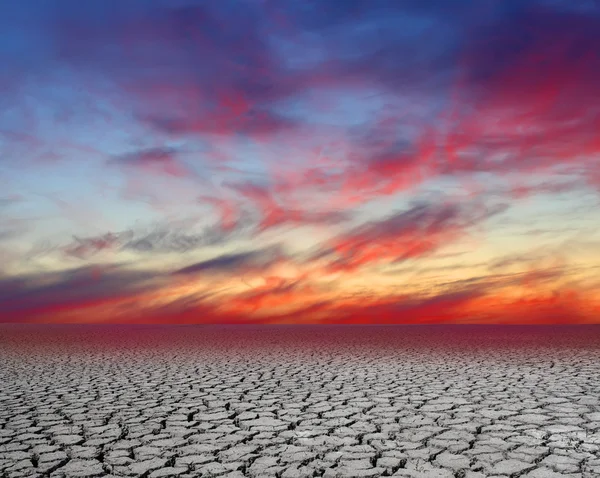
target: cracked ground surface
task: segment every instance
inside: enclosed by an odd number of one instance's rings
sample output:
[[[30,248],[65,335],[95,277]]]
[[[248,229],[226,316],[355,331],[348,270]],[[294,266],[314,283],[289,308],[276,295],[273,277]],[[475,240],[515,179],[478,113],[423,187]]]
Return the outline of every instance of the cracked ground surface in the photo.
[[[0,477],[64,477],[127,476],[152,477],[362,477],[385,476],[422,477],[600,477],[600,327],[545,327],[547,328],[467,326],[341,327],[194,327],[18,326],[0,325]]]

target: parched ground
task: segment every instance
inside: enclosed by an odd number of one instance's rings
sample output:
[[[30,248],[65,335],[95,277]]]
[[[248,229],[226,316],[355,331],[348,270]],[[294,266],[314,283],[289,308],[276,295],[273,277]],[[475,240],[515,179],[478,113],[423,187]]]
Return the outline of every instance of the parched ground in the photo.
[[[600,327],[495,327],[473,326],[328,327],[142,326],[18,326],[0,325],[0,477],[43,477],[133,476],[144,477],[361,477],[384,476],[425,477],[600,477]]]

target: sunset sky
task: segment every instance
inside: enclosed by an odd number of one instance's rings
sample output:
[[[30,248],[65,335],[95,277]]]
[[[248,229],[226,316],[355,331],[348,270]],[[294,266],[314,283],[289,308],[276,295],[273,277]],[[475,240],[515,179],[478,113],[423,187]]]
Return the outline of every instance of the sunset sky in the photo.
[[[27,0],[0,3],[0,322],[331,323],[600,323],[600,3],[593,0]]]

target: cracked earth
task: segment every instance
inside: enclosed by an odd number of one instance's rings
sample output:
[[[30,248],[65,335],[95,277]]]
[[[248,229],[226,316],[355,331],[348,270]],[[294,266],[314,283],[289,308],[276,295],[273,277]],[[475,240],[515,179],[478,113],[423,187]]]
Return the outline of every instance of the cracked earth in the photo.
[[[503,477],[600,477],[600,327],[553,328],[448,326],[398,327],[190,327],[0,326],[0,477],[284,477],[369,477],[384,476],[458,478]]]

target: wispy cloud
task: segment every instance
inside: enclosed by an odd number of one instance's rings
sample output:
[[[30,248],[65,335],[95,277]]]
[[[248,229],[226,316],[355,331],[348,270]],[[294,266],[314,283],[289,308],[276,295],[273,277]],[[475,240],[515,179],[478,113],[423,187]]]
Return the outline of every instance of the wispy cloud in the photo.
[[[0,254],[12,260],[3,267],[4,300],[17,297],[1,320],[50,317],[138,314],[138,320],[217,321],[476,321],[561,320],[559,313],[579,321],[592,320],[596,299],[592,272],[580,264],[600,265],[600,255],[576,244],[595,244],[600,187],[600,65],[600,9],[595,2],[528,0],[453,1],[443,0],[347,0],[342,2],[225,0],[212,2],[34,0],[0,6],[0,59],[4,74],[0,81],[0,205]],[[145,268],[153,278],[142,279],[131,271]],[[564,243],[568,234],[578,241]]]
[[[381,264],[399,262],[407,259],[425,257],[455,241],[462,239],[469,234],[469,228],[492,216],[503,212],[507,209],[507,205],[496,205],[491,207],[476,203],[459,204],[455,203],[424,203],[415,205],[408,210],[394,214],[380,221],[370,222],[335,238],[331,246],[331,253],[339,258],[332,263],[333,270],[352,270],[370,264]]]

